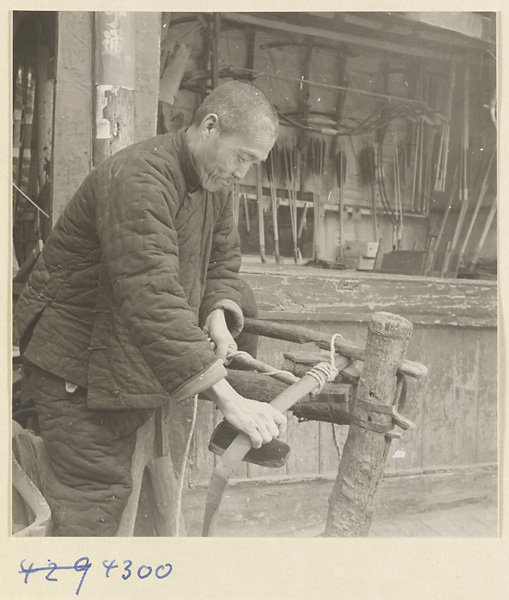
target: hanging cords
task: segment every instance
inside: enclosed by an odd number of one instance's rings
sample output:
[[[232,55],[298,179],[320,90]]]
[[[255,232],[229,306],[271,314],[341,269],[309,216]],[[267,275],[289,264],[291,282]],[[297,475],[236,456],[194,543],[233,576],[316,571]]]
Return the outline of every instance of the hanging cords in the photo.
[[[400,225],[400,216],[396,215],[391,205],[387,192],[386,179],[383,167],[383,150],[385,139],[387,132],[387,126],[378,130],[378,133],[376,141],[377,163],[378,176],[377,181],[380,197],[385,212],[393,225]]]
[[[197,419],[198,395],[193,396],[193,410],[191,426],[187,440],[181,469],[179,476],[177,495],[176,517],[175,532],[175,537],[180,537],[180,526],[182,507],[182,499],[185,474],[187,466],[192,438],[194,434]]]
[[[425,116],[432,119],[441,120],[440,115],[431,109],[414,106],[407,106],[400,102],[391,102],[390,104],[381,106],[377,108],[369,115],[354,125],[350,126],[345,123],[335,125],[336,129],[329,127],[315,127],[304,124],[295,119],[293,119],[276,108],[278,115],[282,121],[295,128],[326,135],[337,136],[347,136],[360,135],[379,131],[385,129],[394,121],[400,119],[408,119],[412,120],[421,116]],[[355,122],[357,120],[350,117],[348,119]]]

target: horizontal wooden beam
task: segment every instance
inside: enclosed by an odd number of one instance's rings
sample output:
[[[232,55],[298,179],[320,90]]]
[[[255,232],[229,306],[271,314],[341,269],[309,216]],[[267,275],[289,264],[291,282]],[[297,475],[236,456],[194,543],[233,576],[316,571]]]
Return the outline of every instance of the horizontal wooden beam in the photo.
[[[452,60],[457,60],[458,56],[449,52],[445,52],[429,48],[418,48],[405,44],[372,39],[364,38],[343,32],[336,32],[322,28],[305,26],[287,23],[281,20],[276,20],[265,18],[243,13],[223,13],[224,20],[240,24],[251,25],[289,33],[315,37],[331,40],[338,42],[401,54],[408,56],[413,56],[450,62]]]
[[[315,331],[309,328],[300,326],[264,321],[258,319],[246,318],[244,325],[245,332],[267,337],[284,340],[300,344],[304,343],[313,342],[319,347],[326,350],[330,348],[331,336],[327,334]],[[344,356],[357,360],[365,360],[365,349],[341,337],[335,339],[335,350]],[[401,374],[420,379],[426,376],[428,371],[425,365],[404,359],[397,371]]]
[[[249,283],[257,299],[260,318],[284,322],[319,323],[329,323],[332,328],[334,323],[367,323],[373,311],[382,310],[406,316],[414,325],[434,327],[470,327],[492,329],[497,327],[497,281],[445,279],[431,277],[409,276],[300,267],[288,264],[267,264],[263,266],[244,260],[241,276]]]
[[[248,398],[263,402],[271,402],[274,398],[287,389],[289,385],[268,376],[264,376],[254,372],[237,370],[229,368],[227,378],[232,387],[240,394]],[[351,384],[339,383],[327,383],[315,398],[307,397],[302,402],[309,402],[313,401],[317,403],[321,401],[337,402],[343,406],[347,404],[354,394],[354,386]]]

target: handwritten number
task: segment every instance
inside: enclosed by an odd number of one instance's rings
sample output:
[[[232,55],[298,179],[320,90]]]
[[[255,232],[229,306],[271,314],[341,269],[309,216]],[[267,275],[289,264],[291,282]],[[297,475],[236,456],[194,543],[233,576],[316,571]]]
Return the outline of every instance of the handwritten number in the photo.
[[[63,566],[59,567],[55,562],[48,561],[49,565],[46,567],[42,567],[34,568],[33,563],[27,568],[23,565],[26,559],[21,560],[20,566],[21,568],[19,572],[20,573],[25,575],[24,580],[27,584],[29,575],[39,571],[48,571],[48,572],[45,578],[47,581],[54,582],[58,581],[57,578],[52,578],[51,575],[57,570],[74,570],[76,573],[83,572],[80,582],[76,591],[76,595],[79,595],[85,577],[92,565],[89,561],[88,557],[83,557],[75,561],[74,565],[70,566]]]
[[[83,557],[75,561],[74,565],[70,566],[59,566],[54,562],[48,560],[49,565],[46,567],[40,567],[34,568],[34,563],[30,563],[30,566],[26,567],[25,564],[26,559],[21,559],[19,573],[24,575],[24,584],[28,583],[29,576],[40,571],[47,571],[46,580],[52,582],[58,581],[56,577],[51,577],[56,570],[73,570],[77,573],[83,573],[75,593],[78,596],[79,595],[85,578],[92,565],[88,557]],[[164,579],[169,576],[173,568],[170,562],[155,568],[155,575],[159,580]],[[138,579],[146,579],[153,573],[153,567],[146,565],[141,565],[137,571]],[[131,568],[133,564],[131,560],[125,560],[123,563],[125,573],[121,575],[124,580],[130,579],[132,573]],[[109,562],[105,559],[102,564],[106,570],[106,577],[109,578],[111,570],[119,567],[114,559]]]
[[[83,557],[75,561],[74,566],[74,570],[78,573],[83,570],[83,574],[81,578],[80,582],[76,591],[76,595],[79,595],[82,585],[86,575],[87,575],[88,571],[92,565],[87,557]]]
[[[50,569],[47,575],[46,576],[46,580],[49,581],[54,582],[58,581],[57,578],[52,578],[50,577],[57,568],[57,564],[54,562],[50,562],[48,559]]]
[[[150,566],[149,566],[144,565],[140,566],[137,573],[138,573],[138,577],[141,579],[146,579],[152,572],[152,567]],[[141,573],[142,569],[146,569],[147,570],[147,574],[146,575],[142,575]]]
[[[122,576],[123,579],[126,580],[132,575],[130,568],[132,565],[132,561],[130,560],[125,560],[127,561],[123,561],[124,566],[127,562],[128,564],[128,566],[124,567],[124,570],[128,572],[128,575],[124,574]]]
[[[164,565],[159,565],[155,570],[155,574],[158,579],[163,579],[170,575],[172,571],[172,566],[169,562]],[[168,572],[160,576],[159,571],[162,569],[164,569],[164,567],[168,567]]]
[[[36,570],[33,569],[34,563],[31,563],[29,567],[27,568],[24,567],[24,563],[26,559],[23,559],[20,563],[20,569],[19,573],[24,575],[24,583],[27,584],[29,575],[36,571]]]
[[[109,578],[110,576],[110,570],[116,568],[118,568],[118,565],[114,563],[116,562],[114,558],[113,561],[112,559],[109,565],[108,565],[106,560],[102,561],[104,562],[102,563],[106,570],[106,577]]]

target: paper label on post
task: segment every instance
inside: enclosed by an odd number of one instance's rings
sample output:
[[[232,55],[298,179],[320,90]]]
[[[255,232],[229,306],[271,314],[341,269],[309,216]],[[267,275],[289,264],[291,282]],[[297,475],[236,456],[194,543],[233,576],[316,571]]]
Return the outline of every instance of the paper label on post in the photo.
[[[108,104],[108,100],[106,96],[106,92],[111,91],[114,87],[110,85],[98,85],[96,88],[96,139],[111,139],[111,125],[109,120],[105,118],[103,112]]]

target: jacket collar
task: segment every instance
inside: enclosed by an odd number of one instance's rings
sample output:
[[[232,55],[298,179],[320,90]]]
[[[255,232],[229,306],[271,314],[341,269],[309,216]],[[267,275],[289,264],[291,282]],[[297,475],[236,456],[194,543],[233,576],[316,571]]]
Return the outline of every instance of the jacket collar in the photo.
[[[186,182],[188,193],[194,193],[200,186],[200,177],[196,169],[193,158],[188,145],[186,134],[187,128],[183,128],[177,133],[176,143],[179,151],[182,171]]]

